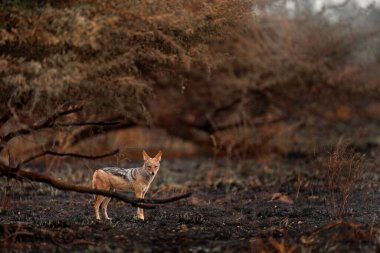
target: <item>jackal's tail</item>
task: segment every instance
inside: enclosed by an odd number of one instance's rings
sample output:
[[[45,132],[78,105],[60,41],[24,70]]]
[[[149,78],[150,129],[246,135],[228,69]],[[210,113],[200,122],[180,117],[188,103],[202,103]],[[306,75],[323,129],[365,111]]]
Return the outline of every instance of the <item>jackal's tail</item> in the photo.
[[[91,183],[92,188],[95,189],[95,179],[97,172],[97,170],[96,170],[93,175]],[[96,199],[96,195],[94,193],[93,197],[94,201]]]
[[[93,189],[95,185],[94,186],[95,182],[94,184],[94,179],[95,177],[94,176],[96,172],[97,171],[95,171],[92,177],[91,186]]]

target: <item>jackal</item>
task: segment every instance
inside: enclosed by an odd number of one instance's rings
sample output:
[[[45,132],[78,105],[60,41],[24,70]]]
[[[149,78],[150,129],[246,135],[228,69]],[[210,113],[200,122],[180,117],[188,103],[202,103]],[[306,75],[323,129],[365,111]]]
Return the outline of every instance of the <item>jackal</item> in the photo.
[[[148,190],[150,185],[154,179],[160,167],[162,153],[160,150],[154,158],[152,158],[143,150],[143,155],[144,163],[142,167],[134,168],[128,168],[108,167],[96,170],[93,175],[92,184],[93,188],[105,190],[119,190],[126,191],[124,190],[134,191],[137,198],[144,198],[146,193]],[[111,199],[111,198],[100,195],[97,195],[94,207],[96,219],[100,221],[99,208],[101,204],[103,215],[105,219],[110,219],[107,213],[107,207]],[[144,220],[144,213],[142,208],[137,208],[137,212],[139,219]]]

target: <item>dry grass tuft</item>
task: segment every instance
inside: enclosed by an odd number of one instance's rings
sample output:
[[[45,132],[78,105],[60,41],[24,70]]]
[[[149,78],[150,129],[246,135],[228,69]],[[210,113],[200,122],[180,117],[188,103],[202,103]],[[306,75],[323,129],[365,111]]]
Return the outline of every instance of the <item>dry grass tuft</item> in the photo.
[[[325,204],[328,215],[333,219],[338,219],[343,218],[346,213],[350,195],[359,182],[360,176],[363,172],[365,168],[365,163],[366,159],[364,155],[355,151],[354,149],[341,142],[339,142],[336,146],[334,151],[330,155],[327,162],[326,175],[328,193],[325,199]]]

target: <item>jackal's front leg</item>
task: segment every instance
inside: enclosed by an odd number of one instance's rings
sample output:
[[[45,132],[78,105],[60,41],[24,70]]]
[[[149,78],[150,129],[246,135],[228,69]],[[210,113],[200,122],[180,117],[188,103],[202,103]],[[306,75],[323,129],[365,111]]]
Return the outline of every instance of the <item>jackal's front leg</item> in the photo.
[[[144,213],[143,208],[137,208],[137,214],[140,220],[144,220]],[[143,198],[143,194],[142,191],[136,191],[136,197],[139,198]]]

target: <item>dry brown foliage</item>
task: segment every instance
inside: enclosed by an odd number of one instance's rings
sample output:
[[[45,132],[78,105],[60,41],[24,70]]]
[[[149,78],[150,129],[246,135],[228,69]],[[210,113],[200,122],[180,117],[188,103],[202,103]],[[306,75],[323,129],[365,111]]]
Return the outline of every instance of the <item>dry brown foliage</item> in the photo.
[[[338,111],[342,102],[350,101],[352,108],[369,97],[379,96],[379,87],[371,67],[353,60],[364,44],[378,39],[377,28],[356,29],[353,22],[329,22],[322,12],[316,13],[300,10],[290,19],[283,6],[284,1],[250,1],[246,0],[222,1],[111,1],[31,1],[16,3],[8,0],[0,6],[0,80],[1,86],[0,110],[13,117],[11,127],[26,125],[35,118],[55,111],[58,106],[65,104],[82,104],[86,109],[74,117],[81,119],[102,120],[122,120],[123,127],[134,125],[151,125],[164,128],[171,134],[200,143],[211,145],[210,135],[214,137],[219,147],[231,153],[256,153],[262,150],[273,151],[269,144],[272,137],[285,131],[294,131],[298,125],[291,129],[278,123],[289,119],[301,122],[311,114],[322,120],[332,120],[325,111]],[[75,132],[71,144],[90,135],[88,126]],[[96,134],[102,132],[91,126],[92,131]],[[350,107],[344,119],[350,118]]]

